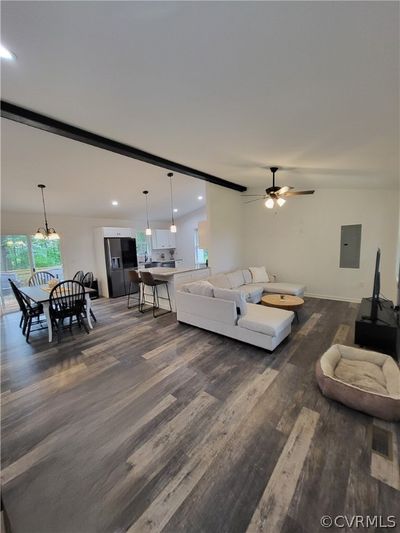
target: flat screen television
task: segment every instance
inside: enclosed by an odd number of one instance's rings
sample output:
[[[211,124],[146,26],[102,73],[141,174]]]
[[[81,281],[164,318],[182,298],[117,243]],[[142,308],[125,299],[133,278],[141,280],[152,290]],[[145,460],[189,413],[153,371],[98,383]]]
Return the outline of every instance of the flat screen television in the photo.
[[[378,248],[376,256],[375,269],[374,276],[373,291],[371,301],[371,311],[370,320],[376,323],[378,314],[378,308],[380,304],[379,298],[380,292],[380,262],[381,252]]]

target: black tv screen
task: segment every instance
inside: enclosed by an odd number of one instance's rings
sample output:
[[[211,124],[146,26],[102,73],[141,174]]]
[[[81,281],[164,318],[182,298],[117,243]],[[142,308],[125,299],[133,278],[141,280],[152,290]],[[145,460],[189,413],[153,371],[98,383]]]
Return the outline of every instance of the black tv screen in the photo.
[[[377,250],[376,259],[374,277],[373,292],[372,296],[371,309],[371,320],[376,322],[377,318],[379,301],[380,289],[380,270],[379,272],[380,264],[380,259],[381,253],[380,249]]]

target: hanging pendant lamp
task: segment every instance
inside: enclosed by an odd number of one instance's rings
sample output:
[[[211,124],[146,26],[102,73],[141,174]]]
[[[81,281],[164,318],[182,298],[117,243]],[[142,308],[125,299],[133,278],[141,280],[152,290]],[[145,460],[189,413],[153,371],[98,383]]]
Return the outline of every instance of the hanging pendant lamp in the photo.
[[[38,228],[34,237],[38,239],[43,239],[56,240],[61,239],[55,229],[51,227],[49,229],[47,218],[45,202],[44,195],[44,189],[47,187],[43,184],[38,184],[38,186],[41,190],[43,207],[44,215],[44,227],[40,227]]]
[[[145,196],[146,207],[146,211],[147,225],[145,232],[146,236],[150,236],[152,235],[152,231],[150,227],[149,220],[148,201],[148,197],[149,191],[146,190],[142,192]]]
[[[177,228],[175,224],[174,218],[173,201],[173,195],[172,180],[173,174],[172,172],[167,174],[170,179],[170,191],[171,211],[171,222],[170,231],[171,233],[175,233],[177,232]]]

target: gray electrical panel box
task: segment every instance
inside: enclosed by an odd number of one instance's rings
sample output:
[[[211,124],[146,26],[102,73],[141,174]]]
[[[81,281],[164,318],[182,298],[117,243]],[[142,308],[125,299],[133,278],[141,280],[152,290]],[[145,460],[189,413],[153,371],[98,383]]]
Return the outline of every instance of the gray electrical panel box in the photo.
[[[359,268],[360,264],[361,231],[363,225],[359,224],[347,225],[341,226],[340,260],[340,268]]]

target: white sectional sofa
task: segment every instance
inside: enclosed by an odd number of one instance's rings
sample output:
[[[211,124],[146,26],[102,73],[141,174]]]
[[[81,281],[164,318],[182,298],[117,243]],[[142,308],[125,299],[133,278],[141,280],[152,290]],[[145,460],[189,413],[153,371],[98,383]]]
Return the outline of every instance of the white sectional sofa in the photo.
[[[275,282],[275,276],[267,274],[268,281],[257,282],[253,281],[252,272],[248,269],[243,269],[232,272],[218,274],[208,278],[208,281],[214,286],[227,289],[236,289],[244,292],[248,302],[255,303],[259,303],[263,294],[268,293],[288,294],[302,297],[304,295],[305,285],[283,282]]]
[[[263,292],[270,292],[303,295],[305,286],[286,283],[279,283],[267,281],[261,282],[255,280],[250,271],[246,269],[224,274],[218,274],[207,279],[183,285],[176,292],[177,320],[254,345],[272,351],[291,333],[291,324],[294,316],[294,312],[259,305]]]

